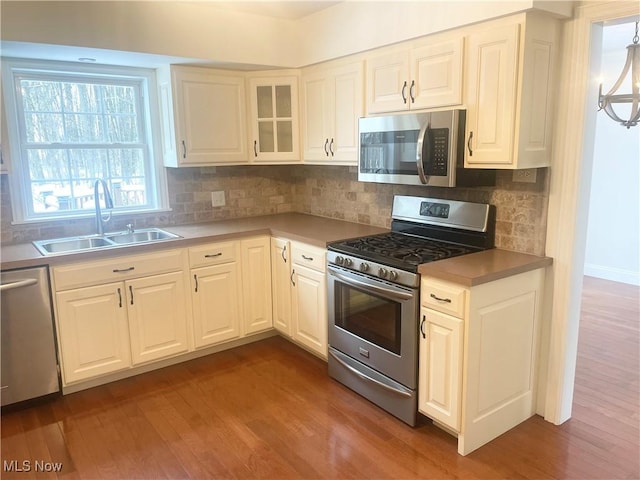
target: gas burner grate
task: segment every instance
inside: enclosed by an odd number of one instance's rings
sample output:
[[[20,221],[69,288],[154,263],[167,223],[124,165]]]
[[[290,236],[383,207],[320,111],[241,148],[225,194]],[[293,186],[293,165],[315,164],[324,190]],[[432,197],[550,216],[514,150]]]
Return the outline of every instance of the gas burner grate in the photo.
[[[360,238],[343,242],[343,245],[358,252],[365,258],[373,256],[377,258],[384,257],[394,259],[410,265],[416,265],[472,252],[477,250],[471,247],[425,238],[391,232],[386,234]]]

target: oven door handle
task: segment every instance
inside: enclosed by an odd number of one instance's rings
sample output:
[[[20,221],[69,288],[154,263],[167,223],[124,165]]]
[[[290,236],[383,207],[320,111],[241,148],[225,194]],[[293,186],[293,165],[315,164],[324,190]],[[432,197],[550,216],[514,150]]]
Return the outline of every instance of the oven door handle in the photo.
[[[402,300],[409,300],[413,298],[414,294],[407,292],[398,291],[372,284],[367,282],[346,276],[340,273],[330,266],[329,265],[328,270],[330,274],[346,284],[364,287],[373,291],[392,298]]]
[[[411,397],[411,393],[398,389],[390,385],[388,385],[359,371],[355,368],[345,362],[335,353],[330,350],[329,353],[338,363],[351,372],[363,380],[368,381],[377,385],[396,394],[406,397]]]

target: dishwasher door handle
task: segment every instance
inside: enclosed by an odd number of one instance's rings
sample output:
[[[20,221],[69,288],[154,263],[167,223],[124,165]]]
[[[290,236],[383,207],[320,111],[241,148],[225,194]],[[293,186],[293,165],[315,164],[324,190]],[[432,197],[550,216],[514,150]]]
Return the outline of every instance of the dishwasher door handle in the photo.
[[[6,291],[19,288],[35,285],[38,283],[38,279],[27,279],[0,285],[0,291]]]

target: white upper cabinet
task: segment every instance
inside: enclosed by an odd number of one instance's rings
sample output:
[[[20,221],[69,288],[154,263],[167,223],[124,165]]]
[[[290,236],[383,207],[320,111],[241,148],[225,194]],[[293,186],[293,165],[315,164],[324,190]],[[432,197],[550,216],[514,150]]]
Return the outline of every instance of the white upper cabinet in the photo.
[[[358,156],[358,120],[363,114],[363,73],[362,62],[356,62],[337,67],[311,68],[303,72],[301,101],[302,113],[302,131],[303,155],[305,163],[349,165],[356,165]]]
[[[367,94],[367,114],[431,108],[462,104],[462,74],[464,41],[461,32],[457,36],[433,36],[404,49],[395,49],[386,53],[369,57],[366,62]]]
[[[465,74],[467,115],[466,122],[466,142],[465,165],[469,167],[514,169],[550,166],[553,106],[559,31],[558,20],[531,13],[518,16],[517,20],[511,19],[480,26],[481,30],[475,31],[469,35]]]
[[[250,153],[251,161],[257,163],[288,163],[300,161],[298,114],[298,79],[297,75],[279,76],[262,76],[248,78],[250,98]]]
[[[164,165],[172,167],[235,164],[247,163],[248,157],[246,123],[245,79],[240,73],[193,67],[173,66],[158,70],[163,136],[163,149]]]

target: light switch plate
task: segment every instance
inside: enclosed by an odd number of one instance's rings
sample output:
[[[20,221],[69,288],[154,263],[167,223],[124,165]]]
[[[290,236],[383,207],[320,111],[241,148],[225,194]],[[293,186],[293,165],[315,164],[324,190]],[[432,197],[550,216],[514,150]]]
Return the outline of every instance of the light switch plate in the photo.
[[[215,207],[220,207],[225,206],[226,202],[225,197],[225,192],[223,191],[213,191],[215,192],[211,192],[211,198],[212,206]]]

